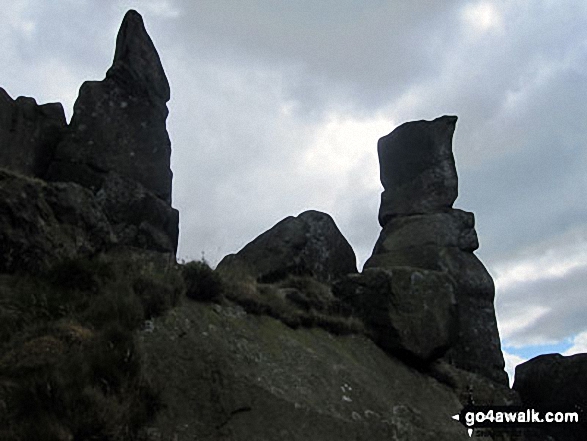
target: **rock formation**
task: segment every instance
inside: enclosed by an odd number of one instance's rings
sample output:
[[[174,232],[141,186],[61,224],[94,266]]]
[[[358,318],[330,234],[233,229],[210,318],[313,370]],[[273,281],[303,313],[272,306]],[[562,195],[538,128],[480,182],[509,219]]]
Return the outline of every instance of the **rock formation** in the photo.
[[[49,180],[73,181],[94,190],[100,189],[108,172],[113,172],[137,182],[169,204],[171,200],[170,141],[166,129],[165,122],[168,112],[166,104],[170,97],[169,86],[156,50],[144,27],[141,16],[135,11],[130,10],[125,16],[117,38],[114,60],[103,81],[88,81],[82,85],[74,107],[74,113],[66,134],[58,147],[48,173]]]
[[[579,354],[565,357],[559,354],[548,354],[538,356],[516,367],[513,389],[519,393],[525,407],[539,409],[546,411],[557,411],[577,412],[581,424],[565,425],[547,425],[540,427],[548,435],[552,436],[557,440],[574,441],[587,440],[587,354]]]
[[[379,213],[380,226],[384,227],[391,218],[398,215],[407,215],[439,212],[449,210],[457,197],[458,182],[452,149],[452,137],[457,119],[457,116],[444,116],[432,121],[420,121],[404,123],[389,134],[379,139],[377,146],[380,165],[380,177],[383,188]]]
[[[288,275],[310,275],[322,282],[329,283],[349,273],[356,273],[356,258],[354,252],[329,215],[317,211],[311,210],[302,213],[296,217],[287,217],[259,236],[237,253],[226,256],[216,267],[220,271],[238,273],[252,276],[259,282],[274,282],[284,278]]]
[[[457,196],[457,178],[452,149],[452,138],[457,118],[453,116],[445,116],[432,121],[407,122],[379,140],[378,147],[383,188],[379,218],[383,228],[372,255],[365,264],[363,274],[338,286],[337,296],[352,297],[352,284],[359,284],[367,295],[354,294],[354,304],[362,303],[360,310],[369,310],[372,300],[378,297],[380,303],[389,305],[385,320],[397,323],[409,323],[411,314],[402,310],[404,304],[396,299],[418,298],[413,303],[420,324],[429,319],[437,333],[436,338],[430,339],[432,331],[423,325],[411,327],[410,347],[396,338],[397,330],[387,335],[379,335],[378,340],[396,342],[387,349],[398,352],[407,351],[430,363],[432,356],[440,357],[458,370],[478,374],[505,386],[507,382],[493,305],[494,291],[493,281],[485,268],[473,253],[478,247],[473,214],[451,208]],[[416,273],[439,280],[436,298],[433,290],[426,295],[413,284]],[[388,279],[387,285],[372,282],[375,269],[379,271],[378,280]],[[395,282],[396,288],[390,289],[396,277],[403,278],[411,283]],[[454,297],[443,287],[448,284],[452,285]],[[412,275],[409,279],[404,275],[406,271]]]
[[[465,428],[451,418],[466,403],[502,405],[521,404],[518,394],[508,388],[493,306],[494,288],[492,278],[473,252],[479,247],[472,213],[451,208],[457,196],[457,177],[451,145],[457,117],[447,116],[434,120],[406,123],[378,141],[383,190],[379,215],[382,232],[362,273],[357,272],[354,252],[329,215],[312,210],[283,220],[218,265],[218,272],[244,278],[243,291],[217,297],[218,304],[184,301],[165,315],[152,320],[137,337],[145,375],[159,381],[163,406],[150,427],[144,428],[144,439],[191,439],[450,440],[469,439]],[[12,98],[0,88],[0,273],[3,281],[43,270],[57,260],[103,253],[130,252],[175,259],[178,235],[178,212],[171,207],[170,141],[165,126],[169,86],[156,51],[137,11],[127,12],[118,35],[114,61],[104,80],[83,83],[68,127],[60,104],[37,105],[33,98]],[[548,355],[518,366],[515,386],[526,406],[585,404],[585,355],[572,357]],[[580,432],[551,432],[563,440],[584,439],[586,431]],[[510,440],[509,435],[496,434],[493,440]],[[550,439],[539,435],[519,441]],[[0,311],[10,319],[12,310]]]
[[[91,81],[83,84],[76,102],[71,123],[67,126],[61,104],[55,103],[38,106],[33,98],[20,97],[14,100],[1,88],[0,93],[0,272],[38,271],[58,259],[118,250],[125,250],[175,258],[178,236],[179,213],[170,206],[171,198],[170,143],[165,125],[169,86],[158,55],[138,13],[131,10],[125,16],[118,35],[114,60],[103,81]]]

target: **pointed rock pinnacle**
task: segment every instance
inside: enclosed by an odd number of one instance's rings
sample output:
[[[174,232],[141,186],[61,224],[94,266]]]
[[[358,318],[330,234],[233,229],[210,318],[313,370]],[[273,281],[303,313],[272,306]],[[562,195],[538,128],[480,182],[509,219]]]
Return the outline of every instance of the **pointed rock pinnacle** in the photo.
[[[105,77],[115,81],[125,88],[149,95],[154,94],[154,102],[162,100],[166,103],[170,98],[170,88],[159,57],[154,45],[145,28],[141,15],[134,10],[129,10],[125,15],[117,36],[116,46],[113,64],[107,72]]]

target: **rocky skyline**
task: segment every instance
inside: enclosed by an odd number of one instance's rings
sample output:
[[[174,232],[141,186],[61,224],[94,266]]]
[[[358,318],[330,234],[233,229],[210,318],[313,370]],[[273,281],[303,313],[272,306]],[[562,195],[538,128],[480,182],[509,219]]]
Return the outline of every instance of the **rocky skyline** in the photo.
[[[8,4],[1,19],[0,82],[13,99],[20,95],[35,97],[39,103],[62,101],[69,121],[80,83],[87,79],[101,80],[112,59],[112,42],[126,8],[135,7],[147,18],[148,30],[161,54],[172,89],[168,128],[174,148],[170,166],[175,174],[173,204],[182,212],[179,257],[200,259],[202,251],[211,263],[238,249],[283,217],[314,208],[330,213],[359,256],[359,269],[371,252],[380,229],[376,221],[380,194],[376,142],[403,121],[434,118],[445,113],[460,115],[454,143],[460,193],[454,207],[475,212],[480,245],[478,253],[496,281],[498,323],[509,362],[541,352],[574,350],[585,351],[587,302],[583,293],[587,275],[587,230],[585,206],[585,112],[586,6],[581,2],[558,3],[442,2],[431,8],[428,2],[411,2],[407,8],[352,2],[318,5],[301,3],[279,10],[260,0],[237,11],[220,2],[169,1],[86,3],[28,1]]]

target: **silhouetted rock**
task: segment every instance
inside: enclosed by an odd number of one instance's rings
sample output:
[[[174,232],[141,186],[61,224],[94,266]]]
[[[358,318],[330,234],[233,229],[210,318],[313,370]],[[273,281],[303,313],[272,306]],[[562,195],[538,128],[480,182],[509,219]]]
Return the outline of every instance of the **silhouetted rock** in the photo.
[[[457,177],[452,153],[451,140],[457,118],[446,116],[430,121],[420,121],[404,124],[379,141],[378,149],[381,163],[381,179],[385,189],[380,211],[380,219],[383,229],[370,257],[365,264],[364,268],[383,268],[392,270],[400,265],[446,273],[453,280],[458,313],[458,336],[452,347],[448,349],[445,358],[460,369],[480,374],[498,383],[507,385],[507,379],[494,310],[494,285],[491,277],[483,265],[473,253],[478,247],[473,214],[450,208],[457,196]]]
[[[384,188],[381,198],[379,217],[380,224],[383,228],[393,216],[436,212],[451,208],[457,197],[458,180],[452,150],[452,137],[457,120],[457,116],[443,116],[431,121],[418,121],[404,123],[378,141],[378,149],[381,182]]]
[[[323,282],[328,283],[346,274],[356,272],[356,258],[354,252],[329,215],[321,212],[309,210],[296,217],[289,216],[256,238],[237,253],[226,256],[217,266],[217,270],[252,275],[258,282],[274,282],[284,278],[288,275],[310,275]]]
[[[587,354],[578,354],[571,356],[563,356],[559,354],[545,354],[534,358],[517,366],[515,370],[515,380],[513,387],[519,394],[525,407],[540,409],[547,411],[565,410],[571,412],[577,412],[580,424],[560,425],[546,425],[540,426],[544,433],[552,436],[558,441],[577,441],[587,439]]]
[[[431,361],[441,356],[454,343],[456,335],[456,314],[454,290],[452,279],[444,272],[424,270],[410,267],[395,267],[387,269],[380,268],[366,269],[360,274],[351,274],[333,286],[334,295],[353,308],[353,312],[362,319],[374,341],[387,352],[396,356],[406,355],[418,363]]]
[[[138,182],[170,205],[171,199],[170,143],[165,124],[168,113],[166,103],[169,99],[169,86],[158,55],[138,13],[131,10],[126,14],[118,35],[113,65],[108,71],[103,81],[88,81],[83,84],[75,104],[72,119],[66,135],[57,148],[55,159],[48,172],[48,179],[58,181],[73,181],[97,191],[101,186],[107,172],[114,172]],[[72,169],[76,169],[78,173],[72,173]]]
[[[57,143],[61,140],[66,123],[63,107],[58,103],[38,105],[33,98],[19,97],[14,101],[4,89],[0,88],[0,166],[28,176],[40,176],[44,174],[53,156]]]
[[[159,260],[174,259],[177,248],[179,214],[170,205],[171,196],[170,143],[165,126],[169,86],[157,53],[138,13],[130,10],[125,16],[118,36],[114,61],[103,82],[84,82],[75,105],[71,124],[67,127],[61,104],[37,105],[34,99],[19,97],[15,102],[0,88],[0,165],[3,169],[0,184],[1,201],[0,222],[2,241],[0,248],[0,272],[31,271],[46,267],[50,261],[124,249]],[[22,174],[35,179],[24,179]]]

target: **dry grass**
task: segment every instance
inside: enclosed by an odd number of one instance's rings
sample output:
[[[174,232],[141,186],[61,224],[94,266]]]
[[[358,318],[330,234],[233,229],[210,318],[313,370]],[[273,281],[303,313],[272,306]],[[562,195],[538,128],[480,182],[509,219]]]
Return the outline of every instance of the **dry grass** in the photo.
[[[248,313],[259,315],[267,315],[275,318],[292,328],[306,327],[304,328],[319,327],[337,335],[342,335],[364,333],[364,326],[361,320],[350,315],[348,311],[340,305],[340,301],[332,295],[330,287],[309,276],[297,276],[291,275],[276,283],[258,283],[251,275],[237,274],[224,271],[219,274],[223,285],[224,298],[241,305]]]

